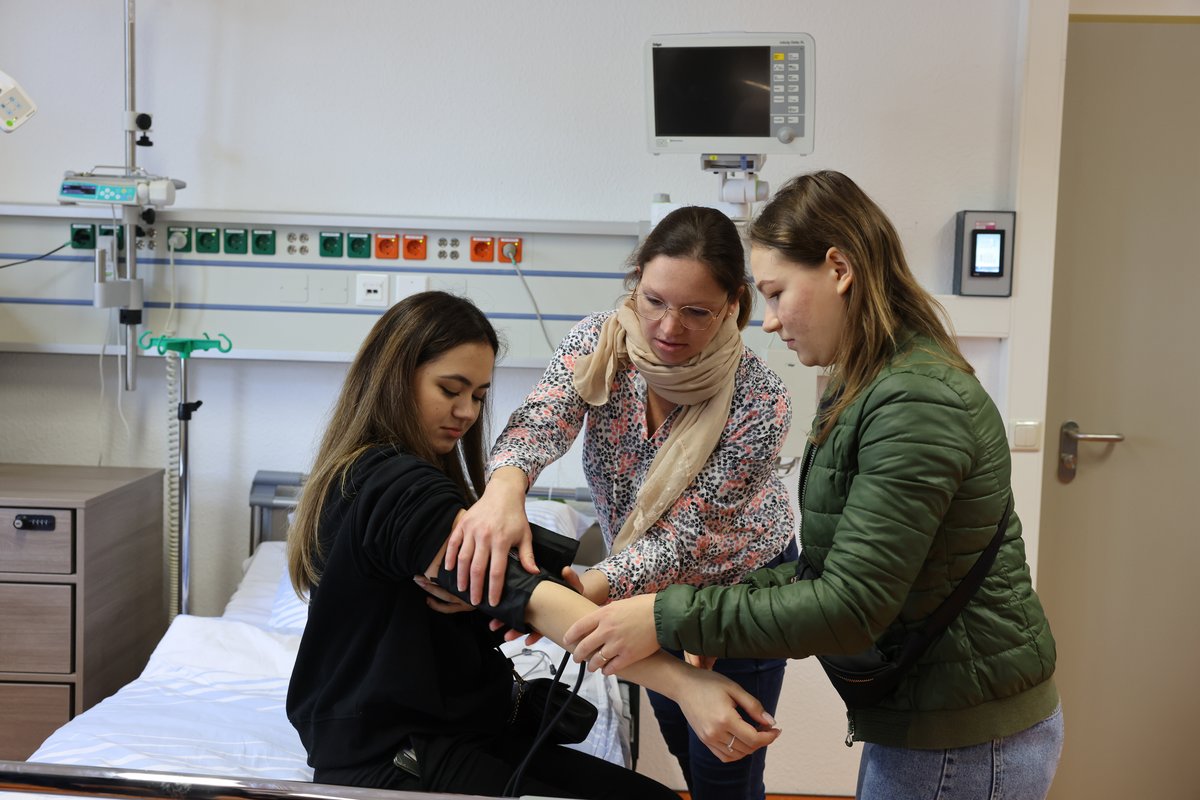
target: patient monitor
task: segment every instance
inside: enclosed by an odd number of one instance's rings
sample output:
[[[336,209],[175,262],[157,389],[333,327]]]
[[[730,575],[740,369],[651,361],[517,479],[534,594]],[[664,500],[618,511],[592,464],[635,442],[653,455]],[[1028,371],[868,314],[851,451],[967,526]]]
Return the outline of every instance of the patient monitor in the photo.
[[[701,169],[720,176],[719,208],[735,220],[748,218],[751,204],[767,199],[770,187],[756,177],[769,154],[805,155],[813,151],[814,113],[814,44],[811,35],[800,33],[713,33],[655,36],[646,42],[645,52],[647,141],[651,153],[701,154]]]
[[[647,41],[645,56],[648,142],[651,153],[750,154],[810,154],[813,149],[814,79],[814,41],[809,34],[715,33],[707,34],[656,36]]]

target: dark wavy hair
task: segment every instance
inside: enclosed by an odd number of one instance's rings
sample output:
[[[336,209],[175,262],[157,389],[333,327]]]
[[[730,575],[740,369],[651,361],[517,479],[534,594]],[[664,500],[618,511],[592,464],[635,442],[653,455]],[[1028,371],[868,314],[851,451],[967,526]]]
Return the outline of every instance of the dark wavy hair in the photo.
[[[498,355],[501,341],[488,319],[470,300],[440,291],[429,291],[408,296],[384,313],[369,332],[350,367],[317,454],[313,468],[301,494],[288,537],[289,575],[298,592],[312,587],[319,581],[318,556],[318,528],[322,509],[334,482],[344,483],[353,464],[368,448],[388,444],[438,466],[458,485],[465,499],[477,499],[484,488],[486,404],[475,424],[468,429],[454,450],[444,456],[435,451],[421,425],[413,387],[417,368],[462,344],[483,343]]]

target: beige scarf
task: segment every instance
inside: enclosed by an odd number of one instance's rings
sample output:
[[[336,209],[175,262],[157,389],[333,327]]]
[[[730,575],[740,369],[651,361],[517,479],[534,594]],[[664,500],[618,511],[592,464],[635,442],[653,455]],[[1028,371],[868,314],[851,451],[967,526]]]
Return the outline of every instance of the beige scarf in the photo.
[[[591,407],[607,404],[614,375],[627,362],[633,363],[653,391],[667,401],[685,406],[650,466],[633,507],[612,544],[611,552],[618,552],[644,534],[678,498],[710,458],[727,423],[734,387],[734,376],[743,354],[743,345],[735,314],[725,314],[716,335],[704,351],[682,365],[659,364],[643,333],[631,299],[620,306],[615,315],[604,321],[595,353],[577,359],[572,384]]]

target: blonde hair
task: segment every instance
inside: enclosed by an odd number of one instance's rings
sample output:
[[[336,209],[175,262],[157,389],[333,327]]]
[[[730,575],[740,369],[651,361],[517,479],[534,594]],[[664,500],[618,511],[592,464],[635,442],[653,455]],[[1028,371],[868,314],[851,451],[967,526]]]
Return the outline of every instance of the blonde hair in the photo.
[[[319,583],[322,558],[319,535],[322,511],[335,483],[344,491],[352,464],[367,450],[376,446],[391,446],[439,466],[459,487],[465,499],[473,500],[483,492],[484,480],[486,408],[453,451],[443,456],[434,451],[421,424],[412,384],[419,366],[462,344],[485,343],[497,354],[500,348],[496,332],[484,314],[470,301],[444,292],[433,291],[412,295],[391,307],[372,327],[349,369],[301,496],[288,535],[288,566],[290,579],[299,594]]]
[[[816,268],[824,263],[830,248],[837,247],[851,263],[854,278],[848,293],[844,327],[832,362],[828,397],[835,399],[820,414],[814,441],[823,441],[840,415],[885,367],[897,357],[904,338],[914,333],[930,338],[937,346],[929,355],[971,375],[975,372],[960,352],[945,310],[914,278],[907,263],[899,235],[885,213],[848,177],[836,171],[821,171],[794,177],[780,189],[748,228],[750,245],[776,250],[786,260],[802,268]]]

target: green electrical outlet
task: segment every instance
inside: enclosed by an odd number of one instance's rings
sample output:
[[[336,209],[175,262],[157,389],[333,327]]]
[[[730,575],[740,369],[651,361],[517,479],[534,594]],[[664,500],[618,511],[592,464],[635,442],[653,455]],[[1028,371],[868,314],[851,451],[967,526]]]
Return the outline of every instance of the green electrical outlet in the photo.
[[[116,226],[115,233],[117,238],[118,250],[123,250],[125,246],[124,233],[124,226]],[[105,225],[100,225],[98,229],[98,237],[110,236],[114,236],[114,226],[110,224]]]
[[[220,252],[220,238],[218,229],[214,228],[203,228],[197,227],[196,231],[195,248],[197,253],[216,253]]]
[[[347,242],[348,254],[350,258],[370,258],[372,251],[372,236],[368,233],[347,233]]]
[[[276,251],[276,235],[274,230],[262,229],[257,229],[251,231],[251,249],[253,254],[260,255],[275,255]]]
[[[70,243],[72,249],[94,249],[96,245],[96,227],[92,224],[77,224],[71,224],[71,230]]]
[[[319,254],[323,257],[343,257],[343,234],[339,232],[321,232],[319,236]]]
[[[248,251],[248,238],[246,229],[224,229],[224,252],[227,254],[246,254]]]
[[[168,238],[177,233],[182,234],[186,240],[185,244],[179,247],[174,248],[174,253],[184,253],[192,251],[192,232],[190,227],[168,227],[167,232]]]

